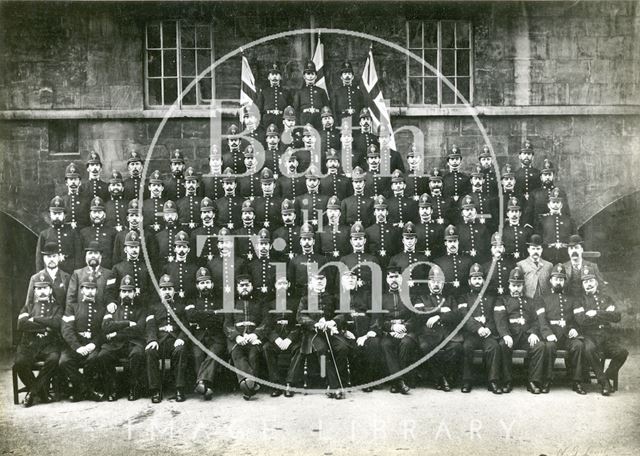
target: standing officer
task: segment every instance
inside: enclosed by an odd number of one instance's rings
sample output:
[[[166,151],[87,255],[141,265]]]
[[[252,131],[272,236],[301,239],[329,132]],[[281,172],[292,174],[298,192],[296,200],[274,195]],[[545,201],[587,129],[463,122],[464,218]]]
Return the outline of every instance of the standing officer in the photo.
[[[273,231],[274,246],[278,252],[275,256],[275,260],[287,262],[292,259],[296,253],[300,253],[300,245],[299,241],[300,231],[300,227],[295,223],[296,219],[295,206],[293,201],[289,199],[283,199],[281,206],[282,225]]]
[[[432,199],[426,192],[419,196],[418,205],[418,211],[419,219],[417,224],[416,222],[417,244],[416,249],[424,253],[427,259],[431,260],[440,256],[444,253],[444,227],[436,222],[432,217],[433,213]]]
[[[229,313],[225,314],[224,331],[227,337],[227,347],[235,367],[240,372],[236,372],[241,392],[245,400],[249,400],[259,390],[260,386],[252,377],[256,377],[263,338],[264,327],[262,306],[253,296],[253,285],[249,274],[238,274],[236,282],[237,297],[233,309],[240,312]]]
[[[497,196],[498,192],[498,183],[494,167],[492,160],[491,151],[489,147],[486,144],[479,155],[479,161],[484,178],[483,179],[483,193],[493,197]]]
[[[339,258],[347,254],[350,248],[349,241],[350,229],[348,225],[341,224],[341,205],[339,200],[335,195],[330,197],[327,203],[326,214],[329,223],[317,232],[318,252],[325,255],[328,261],[335,261]]]
[[[358,120],[357,115],[362,109],[364,105],[360,88],[354,81],[354,72],[351,62],[345,61],[342,65],[339,71],[340,75],[341,85],[335,92],[333,96],[334,103],[333,106],[333,111],[340,120],[350,117],[353,126]]]
[[[283,145],[295,149],[301,148],[303,146],[302,141],[302,126],[296,126],[296,110],[291,106],[287,106],[284,111],[282,123],[282,131],[281,138]]]
[[[503,239],[505,247],[505,255],[517,261],[519,261],[527,256],[527,241],[533,233],[533,228],[531,225],[522,223],[521,220],[522,210],[519,201],[516,197],[512,197],[507,200],[507,222],[503,227]]]
[[[350,243],[352,248],[352,252],[342,257],[340,261],[346,265],[351,270],[355,272],[357,279],[356,279],[358,288],[364,288],[365,290],[372,289],[373,283],[373,276],[372,272],[379,264],[377,257],[369,253],[365,253],[365,248],[367,240],[365,236],[365,231],[363,226],[360,222],[356,222],[351,226],[350,239]],[[364,262],[368,262],[373,264],[373,266],[365,265]],[[366,266],[367,270],[363,270]]]
[[[520,268],[516,267],[509,273],[509,296],[503,296],[494,308],[496,324],[501,338],[500,347],[502,354],[502,368],[503,392],[507,393],[512,390],[512,351],[518,349],[523,349],[527,351],[528,365],[528,377],[527,390],[533,394],[548,393],[550,384],[544,381],[544,375],[546,351],[546,346],[540,339],[540,329],[535,307],[532,299],[523,296],[524,282],[524,274]]]
[[[361,167],[357,166],[354,169],[351,177],[353,189],[353,194],[342,201],[341,206],[341,211],[344,218],[344,223],[348,225],[352,225],[356,222],[360,222],[366,227],[371,224],[371,215],[373,208],[373,203],[372,199],[366,196],[364,192],[365,188],[365,175]]]
[[[162,215],[165,199],[163,196],[164,184],[159,171],[155,169],[150,176],[148,185],[149,197],[143,201],[143,207],[142,211],[143,215],[143,225],[145,228],[149,227],[153,233],[156,233],[163,229],[163,219]]]
[[[510,257],[505,254],[505,247],[499,232],[495,232],[491,237],[491,258],[481,266],[488,275],[493,261],[495,260],[495,266],[493,273],[489,279],[489,284],[485,292],[495,297],[505,296],[509,290],[509,275],[512,270],[516,266],[516,262]]]
[[[315,85],[317,77],[316,67],[313,61],[307,61],[303,70],[304,86],[297,91],[294,96],[293,107],[295,111],[299,115],[298,124],[301,125],[311,124],[316,130],[320,130],[321,124],[320,111],[322,107],[330,105],[325,91]]]
[[[469,193],[470,189],[470,180],[468,175],[460,171],[462,162],[462,157],[459,148],[454,144],[447,156],[447,165],[448,169],[443,178],[443,196],[447,199],[452,199],[455,205],[465,195]],[[460,214],[455,214],[457,218]]]
[[[233,230],[241,226],[241,208],[244,201],[242,197],[236,195],[237,187],[237,183],[235,175],[231,168],[226,168],[223,177],[223,187],[225,195],[221,198],[215,201],[216,209],[218,216],[218,226],[227,228]]]
[[[61,262],[56,243],[49,242],[42,246],[40,253],[42,257],[44,268],[40,270],[35,274],[31,276],[27,290],[27,296],[25,302],[25,306],[29,306],[34,300],[35,282],[40,280],[42,274],[44,274],[44,278],[51,286],[51,295],[53,299],[63,310],[66,303],[66,296],[70,275],[59,267]]]
[[[553,266],[550,262],[546,261],[542,257],[543,248],[542,243],[542,239],[539,234],[535,234],[530,237],[528,244],[528,257],[518,262],[517,266],[521,269],[524,274],[524,292],[525,296],[531,299],[536,299],[539,295],[549,292],[549,280]]]
[[[14,369],[27,390],[23,405],[28,408],[34,404],[37,395],[42,403],[50,402],[49,385],[59,362],[61,347],[60,333],[61,319],[63,313],[64,301],[56,301],[52,284],[52,280],[44,270],[32,276],[30,283],[29,291],[30,297],[22,308],[18,317],[17,328],[21,333],[20,342],[16,350]],[[45,361],[36,378],[33,374],[32,367],[36,360]],[[56,257],[55,249],[51,248],[47,257]]]
[[[547,355],[545,365],[545,377],[543,381],[543,389],[553,382],[553,370],[556,357],[557,349],[566,350],[565,363],[573,381],[573,390],[581,395],[587,394],[582,385],[582,380],[584,369],[584,343],[578,332],[578,328],[574,318],[574,310],[576,306],[576,300],[564,293],[566,276],[564,265],[556,264],[552,272],[550,280],[551,292],[539,297],[535,304],[541,334],[544,339],[547,350]]]
[[[135,300],[145,307],[149,301],[152,291],[149,274],[145,261],[140,259],[141,248],[140,237],[139,233],[135,231],[129,231],[126,235],[124,243],[124,252],[125,258],[120,262],[113,266],[113,272],[117,282],[121,283],[125,276],[130,276],[132,283],[127,285],[127,290],[129,285],[133,285]]]
[[[373,213],[376,222],[365,229],[365,233],[368,245],[367,252],[376,257],[378,262],[383,268],[388,265],[390,258],[399,253],[401,249],[401,232],[402,228],[388,222],[388,214],[387,203],[384,196],[380,195],[375,198]]]
[[[80,230],[80,234],[82,238],[83,248],[88,246],[89,242],[95,241],[99,244],[102,250],[102,265],[106,268],[111,268],[113,264],[114,242],[117,231],[112,227],[106,226],[105,222],[106,216],[105,207],[100,197],[96,197],[91,200],[90,211],[90,215],[91,225],[85,227]]]
[[[575,233],[576,227],[572,219],[567,215],[562,213],[563,201],[560,189],[556,187],[552,190],[548,205],[549,212],[538,217],[536,232],[540,233],[545,247],[544,258],[554,263],[563,262],[568,260],[567,249],[567,243],[571,234]]]
[[[163,210],[164,229],[156,234],[153,241],[154,249],[158,256],[154,260],[153,265],[156,270],[160,271],[162,266],[166,263],[174,261],[174,242],[176,233],[179,231],[178,220],[178,215],[176,206],[173,201],[169,200],[164,203]]]
[[[128,203],[127,214],[127,228],[115,235],[113,246],[113,253],[112,262],[114,265],[122,261],[125,257],[124,248],[126,237],[129,232],[134,231],[140,236],[141,236],[143,229],[146,243],[145,242],[150,259],[153,259],[157,257],[157,253],[153,249],[155,246],[154,237],[155,237],[151,229],[144,229],[142,223],[142,216],[139,204],[138,199],[133,199]]]
[[[131,275],[125,275],[120,282],[119,302],[115,310],[105,312],[102,322],[102,333],[105,338],[97,357],[105,376],[105,383],[107,391],[107,401],[112,402],[117,400],[116,366],[120,358],[127,358],[127,367],[125,371],[128,377],[129,389],[128,400],[133,401],[137,399],[145,378],[145,358],[146,334],[145,327],[147,315],[147,308],[144,304],[142,297],[136,296],[135,283]]]
[[[110,195],[110,199],[106,202],[105,207],[106,217],[105,222],[106,226],[114,228],[117,232],[121,232],[126,227],[127,204],[124,198],[124,187],[121,172],[113,170],[110,180],[108,188]]]
[[[247,271],[251,278],[251,282],[255,285],[254,295],[259,302],[264,302],[271,301],[275,295],[274,285],[276,281],[276,267],[271,263],[272,259],[270,254],[271,246],[270,234],[267,229],[263,228],[259,230],[256,236],[257,241],[255,247],[256,257],[247,263]]]
[[[540,179],[541,183],[540,187],[532,191],[527,209],[527,214],[523,214],[526,222],[533,225],[541,215],[547,213],[549,209],[548,204],[553,191],[556,187],[554,180],[555,169],[552,162],[548,159],[544,159],[543,165],[540,174]],[[560,190],[560,195],[564,202],[562,210],[563,214],[570,216],[570,213],[565,192]]]
[[[204,266],[207,262],[212,260],[216,252],[216,245],[215,236],[217,231],[215,223],[216,211],[216,207],[210,198],[204,197],[200,202],[200,217],[201,223],[199,227],[192,231],[190,238],[191,242],[190,247],[191,256],[195,256],[195,263],[199,266]],[[203,247],[198,251],[198,243]]]
[[[276,184],[272,170],[268,168],[263,168],[260,174],[260,183],[262,192],[262,196],[257,196],[254,200],[253,206],[255,209],[256,219],[256,223],[259,227],[263,227],[271,231],[275,230],[280,224],[280,212],[282,201],[280,197],[275,195]]]
[[[281,86],[282,75],[278,65],[275,61],[269,68],[267,78],[270,86],[259,89],[257,104],[261,117],[262,124],[265,128],[272,124],[281,125],[284,111],[284,109],[289,103],[287,94]]]
[[[490,246],[489,242],[490,238],[489,232],[483,218],[478,215],[474,200],[469,194],[462,198],[461,207],[461,222],[456,226],[459,233],[460,245],[463,254],[468,255],[475,261],[480,262],[486,261],[489,256],[489,250]]]
[[[381,162],[380,151],[376,144],[370,144],[366,153],[366,159],[368,171],[365,176],[365,195],[369,197],[374,198],[379,195],[383,195],[388,198],[391,193],[392,181],[388,176],[383,176],[380,167]]]
[[[466,255],[459,252],[459,237],[457,229],[454,226],[450,225],[445,229],[444,238],[446,253],[434,261],[442,269],[445,276],[445,287],[444,294],[458,296],[464,295],[467,291],[467,284],[469,277],[469,272],[472,262],[471,258]]]
[[[628,356],[628,351],[623,347],[618,338],[614,335],[611,324],[620,322],[621,314],[612,298],[600,290],[600,286],[594,270],[585,265],[582,271],[583,288],[585,293],[582,298],[581,306],[574,309],[574,316],[584,337],[585,353],[590,367],[594,372],[601,386],[602,395],[607,396],[616,389],[611,387],[610,380],[617,379],[618,372],[625,362]],[[603,373],[601,358],[611,360],[607,369]]]
[[[230,231],[226,228],[221,228],[218,233],[217,242],[217,248],[220,254],[207,263],[207,267],[211,273],[214,284],[218,284],[214,290],[214,295],[216,299],[233,299],[234,284],[238,275],[245,272],[246,265],[244,260],[235,253],[234,245],[234,241]]]
[[[222,358],[226,356],[226,341],[224,331],[224,316],[222,312],[223,301],[214,299],[212,278],[207,268],[201,266],[196,273],[196,286],[199,293],[192,303],[185,306],[185,314],[191,328],[192,335],[217,357]],[[196,375],[196,383],[195,392],[202,395],[206,401],[212,399],[214,382],[220,374],[222,367],[217,360],[207,354],[194,344],[192,350]]]
[[[317,168],[312,164],[308,169],[305,175],[306,189],[306,193],[295,198],[295,203],[297,214],[297,220],[301,223],[309,222],[313,227],[317,227],[322,221],[326,219],[325,215],[327,204],[329,197],[319,193],[319,188],[320,180]]]
[[[139,193],[141,188],[144,188],[144,183],[142,180],[143,161],[141,156],[134,150],[132,150],[127,161],[127,169],[130,176],[124,180],[124,198],[128,201],[139,198]],[[145,190],[143,195],[143,199],[147,197],[147,191]]]
[[[596,277],[601,287],[605,288],[607,284],[599,270],[597,264],[583,259],[583,254],[584,250],[582,236],[574,234],[569,237],[568,248],[569,261],[565,262],[564,265],[567,277],[567,294],[573,297],[577,298],[582,296],[584,292],[582,285],[582,273],[583,267],[588,267]]]
[[[247,261],[251,261],[255,257],[254,242],[254,238],[257,237],[259,229],[255,224],[255,211],[251,203],[251,200],[247,199],[243,203],[241,211],[242,211],[242,226],[233,233],[239,237],[236,241],[237,255],[239,256]]]
[[[81,194],[81,181],[79,171],[77,167],[74,163],[70,163],[65,170],[65,184],[67,188],[67,194],[63,196],[63,203],[67,210],[67,220],[73,230],[89,225],[89,199],[87,195]]]
[[[478,212],[478,218],[480,222],[488,226],[492,230],[498,227],[499,213],[499,204],[496,196],[488,193],[484,184],[485,174],[482,169],[481,165],[477,165],[475,171],[471,173],[470,184],[471,182],[471,191],[470,196],[472,197]]]
[[[443,184],[441,172],[435,167],[429,177],[429,192],[432,199],[433,217],[438,225],[445,226],[445,222],[448,221],[455,206],[452,201],[445,198],[442,192]]]
[[[423,157],[416,152],[416,148],[413,143],[407,153],[407,160],[409,168],[406,178],[406,186],[405,193],[418,202],[420,195],[425,194],[428,190],[429,176],[425,173],[423,161]]]
[[[243,153],[241,149],[241,145],[240,130],[236,124],[231,124],[227,130],[227,142],[222,152],[222,165],[225,169],[224,174],[227,174],[226,169],[230,169],[232,174],[238,175],[245,172]]]
[[[209,165],[209,175],[202,175],[202,184],[203,194],[214,201],[221,197],[224,193],[222,183],[222,159],[221,155],[217,154],[217,149],[213,145],[216,155],[210,156]]]
[[[175,261],[166,263],[163,268],[163,274],[168,274],[180,298],[189,300],[195,297],[197,293],[195,279],[197,268],[195,264],[189,261],[190,243],[188,234],[184,231],[180,231],[175,235],[174,243]]]
[[[56,196],[50,201],[49,211],[50,227],[40,232],[37,243],[35,261],[35,268],[38,272],[46,266],[42,254],[44,247],[49,244],[55,244],[56,251],[58,255],[60,269],[69,274],[83,265],[82,239],[78,231],[71,227],[71,225],[65,223],[66,209],[63,198]]]
[[[61,326],[62,336],[67,345],[60,358],[59,366],[64,375],[73,384],[73,392],[70,398],[71,402],[78,402],[84,398],[100,402],[104,396],[95,390],[96,383],[95,376],[101,371],[97,355],[104,340],[101,330],[101,325],[106,306],[103,302],[98,302],[96,277],[92,274],[82,274],[81,280],[70,284],[69,294],[71,294],[71,285],[77,285],[78,290],[77,299],[68,299]],[[83,373],[78,372],[81,366],[83,369]]]
[[[519,202],[523,213],[526,212],[528,201],[516,186],[516,178],[511,165],[508,163],[505,164],[501,174],[501,180],[503,199],[508,201],[514,198]]]
[[[264,166],[262,169],[263,173],[265,169],[271,169],[275,179],[281,174],[281,169],[282,157],[286,149],[285,145],[281,141],[278,127],[274,124],[270,124],[266,130],[266,140],[265,138],[266,145]]]
[[[305,292],[308,286],[309,280],[310,265],[314,265],[319,270],[327,261],[326,257],[314,251],[315,241],[315,232],[310,224],[306,223],[300,227],[300,240],[301,252],[293,257],[287,264],[287,277],[293,288],[294,299],[299,299]]]
[[[104,201],[109,198],[109,193],[107,187],[107,183],[100,178],[102,169],[103,168],[100,156],[97,152],[93,151],[89,153],[89,157],[86,163],[86,167],[88,175],[87,185],[82,190],[84,199],[91,200],[97,197],[101,198]]]
[[[323,173],[326,173],[325,163],[328,151],[332,149],[337,150],[341,148],[340,137],[341,133],[339,129],[335,127],[335,123],[334,116],[331,110],[328,106],[324,106],[321,111],[322,130],[319,131],[320,137],[321,168]]]
[[[305,182],[305,178],[298,175],[299,161],[299,152],[294,152],[292,148],[288,148],[286,153],[290,153],[287,160],[287,173],[279,177],[277,181],[277,194],[295,200],[296,197],[306,192]]]
[[[406,185],[404,175],[401,170],[394,170],[391,179],[391,187],[393,194],[389,199],[388,203],[389,217],[389,221],[399,227],[403,227],[406,222],[416,222],[418,213],[418,205],[416,200],[409,196],[405,195],[405,191]]]
[[[199,181],[197,175],[192,167],[188,167],[183,174],[184,180],[184,187],[185,191],[184,196],[177,201],[176,204],[179,217],[179,224],[181,229],[190,232],[199,226],[200,218],[199,208],[202,197],[198,196],[197,193],[199,186]]]
[[[524,197],[524,200],[528,203],[533,191],[540,186],[540,171],[532,165],[534,153],[534,149],[530,141],[526,140],[520,151],[519,158],[521,167],[515,172],[516,188],[516,192]]]
[[[467,272],[470,291],[460,298],[458,310],[463,317],[467,313],[471,314],[464,326],[463,359],[463,384],[461,389],[462,393],[468,393],[472,390],[473,370],[473,363],[474,349],[481,347],[483,352],[484,365],[487,372],[490,392],[501,395],[503,391],[509,392],[510,388],[500,388],[499,384],[502,370],[502,358],[498,342],[499,336],[494,317],[495,298],[487,294],[480,295],[484,281],[484,272],[478,263],[472,265]]]
[[[336,149],[331,148],[326,151],[326,169],[327,175],[320,179],[320,193],[329,196],[337,196],[339,200],[343,200],[349,196],[352,192],[352,189],[350,181],[346,176],[340,173],[340,163],[341,159],[339,154]]]
[[[244,163],[247,175],[241,176],[238,179],[238,192],[241,197],[250,199],[252,201],[261,194],[261,186],[260,179],[257,168],[257,161],[255,157],[254,145],[248,144],[244,150]]]
[[[366,158],[368,152],[371,145],[376,145],[379,151],[379,142],[378,137],[372,130],[373,126],[369,108],[364,107],[360,110],[359,117],[359,122],[360,130],[354,134],[351,145],[352,151],[352,167],[360,166],[367,169]]]
[[[184,172],[186,165],[185,166],[184,156],[181,150],[175,148],[170,157],[170,167],[171,173],[168,178],[164,182],[164,195],[167,200],[177,201],[185,195],[184,180]]]

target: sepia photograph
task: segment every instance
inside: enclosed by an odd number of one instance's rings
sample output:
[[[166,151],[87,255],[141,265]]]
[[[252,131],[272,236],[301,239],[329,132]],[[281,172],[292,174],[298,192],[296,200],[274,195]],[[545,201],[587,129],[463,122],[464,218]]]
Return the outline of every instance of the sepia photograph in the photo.
[[[199,0],[0,0],[0,291],[0,455],[321,455],[439,455],[624,456],[640,452],[640,303],[635,295],[640,279],[640,55],[640,0]]]

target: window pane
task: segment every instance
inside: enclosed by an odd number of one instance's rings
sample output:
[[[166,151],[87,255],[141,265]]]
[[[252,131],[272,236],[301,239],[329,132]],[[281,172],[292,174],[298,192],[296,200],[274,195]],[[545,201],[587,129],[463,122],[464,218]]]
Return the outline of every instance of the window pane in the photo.
[[[183,76],[196,76],[195,69],[195,50],[182,50],[181,53],[181,67]]]
[[[465,50],[456,50],[457,65],[456,72],[458,76],[469,76],[469,51]]]
[[[448,87],[444,81],[443,80],[441,85],[442,89],[442,104],[454,104],[455,102],[455,95],[453,91]],[[452,83],[456,82],[454,80],[450,80],[451,84]]]
[[[457,88],[461,95],[465,97],[467,101],[470,101],[469,92],[469,84],[470,78],[458,78],[457,81]],[[458,103],[463,103],[463,101],[459,99],[458,98]]]
[[[409,104],[422,104],[422,78],[410,78],[409,91]]]
[[[409,48],[422,48],[422,25],[420,21],[409,21]]]
[[[203,78],[198,81],[198,83],[200,87],[200,96],[201,100],[199,101],[206,100],[211,100],[212,96],[211,89],[212,85],[211,78]]]
[[[164,105],[170,105],[174,103],[177,98],[177,79],[173,78],[170,79],[166,78],[164,80]]]
[[[441,71],[444,76],[455,76],[455,50],[442,50],[442,64]]]
[[[422,64],[417,60],[411,57],[409,57],[409,76],[422,76]],[[421,58],[420,51],[416,51],[416,54]]]
[[[151,105],[162,105],[162,96],[161,79],[148,79],[148,97],[149,95],[148,104]]]
[[[163,48],[176,48],[176,23],[173,21],[169,21],[167,22],[163,22],[163,44],[162,42]]]
[[[438,66],[437,61],[437,50],[425,50],[424,53],[424,58],[426,62],[433,66],[433,68],[437,70]],[[436,77],[437,73],[432,71],[427,67],[425,67],[424,74],[427,75],[432,75]]]
[[[196,39],[196,44],[198,48],[211,48],[210,35],[210,31],[209,26],[205,25],[197,26]]]
[[[161,51],[148,51],[148,77],[160,77],[162,69],[161,68]]]
[[[182,48],[195,48],[195,28],[192,26],[181,26],[181,44]]]
[[[454,33],[455,23],[453,22],[443,21],[441,22],[442,38],[442,48],[454,48]]]
[[[196,90],[197,88],[195,84],[191,89],[183,95],[182,102],[185,105],[193,105],[197,104],[196,101]],[[182,78],[182,91],[186,90],[189,84],[194,79],[188,78]]]
[[[437,78],[434,77],[430,78],[424,78],[424,104],[430,104],[434,105],[438,103],[437,84]]]
[[[426,21],[424,24],[424,48],[437,48],[437,22],[431,21]]]
[[[168,51],[163,51],[164,55],[163,67],[164,71],[164,76],[177,76],[176,50],[170,50]]]
[[[211,51],[207,50],[197,50],[197,66],[198,74],[205,70],[211,66]]]
[[[469,24],[465,22],[458,22],[456,26],[456,47],[461,48],[469,48]]]
[[[147,48],[160,48],[160,26],[156,24],[147,26]]]

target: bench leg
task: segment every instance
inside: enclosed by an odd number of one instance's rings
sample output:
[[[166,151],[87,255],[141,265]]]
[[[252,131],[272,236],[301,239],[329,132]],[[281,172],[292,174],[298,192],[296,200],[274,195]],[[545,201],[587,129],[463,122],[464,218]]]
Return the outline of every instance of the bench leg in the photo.
[[[19,405],[19,393],[18,380],[17,373],[14,366],[13,368],[12,366],[12,376],[13,396],[13,400],[15,405]]]

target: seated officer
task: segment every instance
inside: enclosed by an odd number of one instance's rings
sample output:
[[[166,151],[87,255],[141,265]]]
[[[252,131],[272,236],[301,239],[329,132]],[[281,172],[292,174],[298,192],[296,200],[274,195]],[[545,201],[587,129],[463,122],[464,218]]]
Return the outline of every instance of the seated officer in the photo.
[[[547,347],[548,354],[545,365],[545,379],[544,383],[553,381],[553,370],[557,349],[566,350],[565,365],[573,380],[573,390],[582,395],[587,394],[581,385],[584,368],[584,343],[578,332],[573,312],[576,301],[565,290],[566,273],[563,264],[557,264],[552,271],[550,280],[551,292],[537,298],[536,307],[541,334]]]
[[[473,360],[473,353],[476,348],[481,347],[483,351],[484,365],[488,372],[489,390],[495,394],[500,394],[504,391],[498,386],[501,370],[501,357],[498,342],[499,337],[494,318],[494,312],[495,298],[486,293],[481,296],[480,292],[484,283],[484,272],[478,264],[473,264],[470,269],[468,282],[470,288],[470,292],[460,297],[460,302],[458,309],[462,316],[471,311],[471,315],[464,325],[463,360],[463,385],[461,389],[462,393],[470,393],[472,386]]]
[[[585,349],[585,355],[590,366],[594,371],[602,389],[602,395],[608,396],[613,389],[609,380],[617,378],[618,372],[626,360],[629,352],[623,347],[613,332],[611,324],[621,321],[621,314],[612,298],[607,294],[600,291],[600,285],[593,269],[585,266],[582,271],[583,288],[585,292],[582,298],[580,307],[574,309],[574,315],[577,323],[584,337]],[[604,373],[599,358],[611,359],[609,366]]]
[[[236,283],[236,290],[238,295],[234,304],[234,309],[239,312],[225,314],[224,331],[227,337],[227,347],[235,367],[240,389],[243,394],[243,399],[248,400],[259,390],[260,386],[254,379],[258,371],[259,356],[261,349],[264,328],[263,319],[263,310],[260,303],[252,297],[253,287],[250,275],[242,273],[237,276]]]
[[[528,379],[527,390],[534,394],[549,393],[549,382],[543,382],[545,350],[546,351],[545,343],[541,343],[539,325],[533,302],[530,298],[524,297],[524,274],[520,268],[516,267],[510,272],[509,281],[509,289],[510,295],[502,298],[494,308],[496,324],[501,338],[500,346],[503,358],[502,362],[503,382],[503,392],[507,393],[512,390],[512,352],[516,349],[522,349],[527,350],[528,366]]]
[[[18,317],[17,328],[22,334],[17,350],[14,368],[27,390],[23,405],[28,408],[34,404],[35,398],[38,395],[42,403],[50,402],[49,385],[58,365],[61,348],[60,332],[61,317],[63,313],[62,303],[57,302],[54,298],[52,285],[44,270],[33,278],[33,298],[26,302]],[[33,376],[32,367],[35,360],[44,360],[44,364],[37,377]]]
[[[145,326],[147,315],[147,309],[142,298],[136,296],[134,279],[129,275],[125,275],[120,282],[119,302],[116,308],[105,313],[102,322],[102,331],[105,336],[106,342],[102,345],[98,355],[98,359],[104,370],[107,391],[107,400],[111,402],[117,400],[116,374],[115,367],[120,358],[126,358],[128,362],[128,367],[125,371],[128,377],[129,387],[129,393],[128,400],[132,401],[136,400],[145,379],[145,353],[146,339]]]

